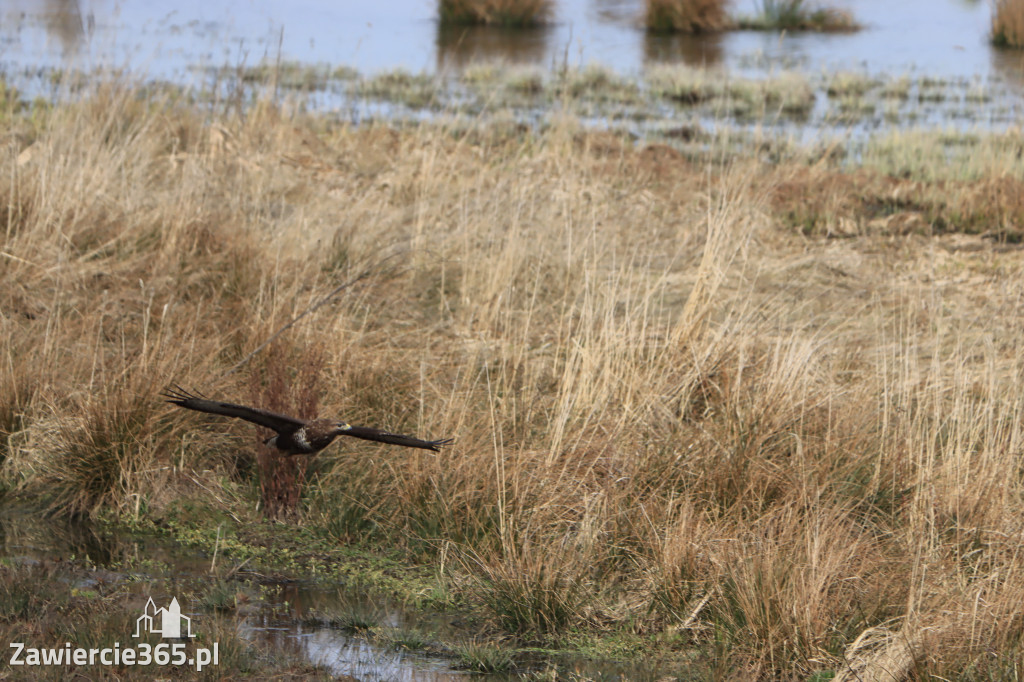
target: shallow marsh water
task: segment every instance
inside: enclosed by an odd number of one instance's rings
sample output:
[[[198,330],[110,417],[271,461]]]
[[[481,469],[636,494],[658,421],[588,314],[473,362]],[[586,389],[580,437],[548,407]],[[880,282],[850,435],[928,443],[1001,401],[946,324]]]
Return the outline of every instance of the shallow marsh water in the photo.
[[[263,581],[260,598],[261,604],[238,609],[237,631],[259,649],[293,654],[329,669],[333,674],[352,676],[362,681],[391,680],[413,682],[447,682],[467,679],[468,673],[452,669],[450,659],[379,646],[368,638],[348,634],[327,624],[317,624],[315,615],[344,610],[381,628],[415,628],[436,633],[445,631],[444,618],[434,614],[414,613],[395,604],[338,586],[307,582]],[[24,510],[0,510],[0,560],[15,564],[34,564],[47,561],[58,561],[89,569],[78,577],[72,588],[78,590],[94,589],[101,584],[120,583],[142,600],[151,597],[159,604],[164,604],[181,591],[218,580],[210,573],[211,559],[197,552],[155,539],[124,539],[98,533],[89,523],[45,520]],[[199,633],[210,613],[193,600],[183,599],[182,609]],[[477,679],[505,680],[505,676],[473,676]]]
[[[169,6],[140,0],[9,0],[0,9],[0,62],[5,68],[61,66],[72,60],[93,66],[144,66],[155,78],[182,78],[198,65],[252,64],[265,57],[349,66],[366,73],[401,68],[432,71],[461,66],[484,58],[549,65],[568,60],[570,64],[599,62],[623,74],[636,73],[649,63],[682,61],[694,65],[719,65],[731,71],[776,72],[781,68],[813,71],[862,69],[870,74],[926,73],[944,80],[1003,74],[1019,87],[1024,70],[1018,53],[994,49],[987,43],[991,3],[974,0],[836,0],[824,4],[848,9],[865,29],[851,34],[833,34],[739,31],[704,37],[649,35],[640,26],[644,0],[556,0],[554,21],[548,26],[522,32],[483,28],[442,28],[437,21],[435,0],[394,0],[384,3],[341,3],[318,0],[284,3],[267,0],[188,0]],[[755,14],[758,0],[734,0],[733,14]]]
[[[623,79],[643,82],[652,67],[678,65],[711,69],[711,77],[726,84],[730,94],[714,105],[693,109],[672,101],[600,103],[575,111],[588,126],[620,128],[641,137],[669,135],[682,123],[713,132],[723,124],[754,132],[764,128],[805,143],[821,133],[864,135],[884,127],[1005,129],[1018,125],[1024,113],[1024,58],[1019,51],[996,49],[989,44],[990,3],[973,0],[837,0],[826,4],[850,10],[864,30],[848,33],[732,31],[710,36],[653,35],[640,28],[644,0],[557,0],[551,24],[531,30],[439,26],[434,0],[397,0],[388,3],[274,2],[267,0],[190,0],[167,7],[138,0],[13,0],[0,7],[0,72],[29,94],[47,93],[51,74],[69,68],[87,73],[111,68],[205,92],[225,87],[246,68],[284,64],[316,66],[343,77],[300,79],[305,105],[356,121],[395,118],[418,120],[438,109],[473,114],[490,101],[485,97],[467,105],[466,89],[451,87],[469,65],[491,62],[534,67],[552,75],[565,66],[582,69],[594,63]],[[753,94],[747,81],[770,81],[784,75],[804,80],[815,94],[795,112],[780,111],[772,99],[793,93]],[[396,70],[437,78],[415,94],[374,91],[373,76]],[[510,106],[519,121],[537,121],[552,104],[549,98],[513,97]],[[831,94],[835,74],[851,74],[872,84],[865,93]],[[754,14],[758,0],[735,0],[733,14]]]
[[[305,583],[282,583],[269,586],[264,595],[273,608],[245,618],[239,622],[239,632],[246,639],[259,645],[299,656],[313,663],[324,666],[336,674],[349,675],[365,682],[376,680],[391,680],[409,682],[444,682],[467,679],[468,673],[452,669],[450,659],[429,656],[399,648],[383,647],[364,637],[349,635],[339,629],[315,623],[317,613],[330,613],[344,610],[359,618],[376,623],[376,628],[396,630],[414,628],[435,632],[445,630],[443,618],[430,614],[414,613],[397,605],[354,591]],[[502,680],[506,677],[490,676],[481,679]]]

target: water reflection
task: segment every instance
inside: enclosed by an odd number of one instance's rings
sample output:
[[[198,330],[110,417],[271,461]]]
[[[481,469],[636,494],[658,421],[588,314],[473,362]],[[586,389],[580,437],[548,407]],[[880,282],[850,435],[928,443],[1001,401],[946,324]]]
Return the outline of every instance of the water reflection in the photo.
[[[62,46],[62,57],[67,58],[77,53],[85,40],[87,25],[91,25],[93,20],[91,14],[84,20],[77,0],[46,0],[43,4],[42,18],[48,34]]]
[[[708,67],[720,65],[724,60],[724,50],[726,38],[724,34],[698,35],[680,35],[645,33],[643,43],[643,63],[683,63],[696,67]]]
[[[626,27],[632,27],[639,26],[643,19],[643,3],[639,3],[634,0],[592,0],[589,5],[591,15],[597,20]]]
[[[69,560],[73,558],[80,560],[86,559],[94,565],[106,566],[111,564],[122,555],[126,545],[112,537],[100,535],[90,522],[56,518],[45,523],[39,514],[8,507],[0,508],[0,554],[4,557],[27,559],[48,559]]]
[[[1024,51],[1013,49],[1004,49],[998,50],[994,49],[991,54],[992,71],[1013,85],[1017,91],[1024,91]]]
[[[411,611],[382,598],[371,598],[365,593],[336,587],[329,588],[307,583],[285,583],[267,587],[264,597],[272,608],[249,617],[238,625],[240,634],[251,641],[301,656],[310,662],[326,666],[335,674],[351,675],[361,680],[403,680],[409,682],[446,682],[466,679],[466,674],[452,669],[446,659],[430,657],[395,647],[382,646],[364,637],[351,635],[320,623],[319,618],[336,617],[371,624],[376,631],[416,630],[437,637],[448,636],[452,630],[439,614]]]
[[[8,49],[32,51],[41,50],[52,54],[62,60],[72,58],[81,52],[95,23],[92,13],[83,14],[78,0],[44,0],[40,3],[15,0],[0,5],[0,35]]]
[[[469,679],[492,682],[505,682],[522,679],[519,672],[543,670],[550,662],[542,658],[532,661],[520,657],[520,670],[501,674],[474,674],[452,669],[450,661],[394,647],[384,646],[360,636],[353,636],[334,628],[310,625],[312,614],[334,613],[351,614],[357,619],[378,624],[375,633],[392,628],[395,632],[414,630],[448,641],[460,639],[455,631],[440,614],[410,610],[386,600],[368,598],[365,594],[349,590],[324,588],[313,584],[292,583],[278,586],[265,596],[271,604],[288,607],[248,618],[238,628],[243,637],[328,667],[333,673],[353,676],[361,681],[396,680],[407,682],[465,682]],[[695,679],[706,676],[707,670],[698,662],[669,664],[651,660],[628,663],[563,656],[558,661],[560,669],[573,671],[570,678],[600,682],[652,682],[669,679]],[[287,619],[272,614],[289,613]]]
[[[378,680],[392,680],[406,682],[464,682],[470,675],[453,670],[441,659],[433,659],[399,650],[386,650],[360,638],[350,637],[336,630],[292,624],[276,626],[271,623],[257,624],[250,620],[239,625],[239,632],[245,638],[326,667],[334,674],[351,676],[363,682]]]
[[[533,63],[542,62],[548,52],[553,31],[551,27],[534,27],[522,30],[488,26],[443,26],[439,24],[436,32],[437,72],[460,71],[470,63],[482,61],[497,61],[511,63]]]

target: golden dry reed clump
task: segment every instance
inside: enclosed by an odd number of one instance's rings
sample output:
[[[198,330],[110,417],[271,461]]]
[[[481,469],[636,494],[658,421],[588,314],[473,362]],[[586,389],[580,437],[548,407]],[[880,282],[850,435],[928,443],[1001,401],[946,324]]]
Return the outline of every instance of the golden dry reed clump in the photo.
[[[991,39],[995,45],[1016,48],[1024,47],[1024,0],[996,0],[993,7]]]
[[[720,31],[729,27],[731,23],[727,12],[728,0],[646,0],[644,23],[648,30],[659,32],[704,33]]]
[[[441,24],[480,24],[509,27],[524,27],[541,25],[550,21],[553,13],[553,0],[439,0],[439,15]]]

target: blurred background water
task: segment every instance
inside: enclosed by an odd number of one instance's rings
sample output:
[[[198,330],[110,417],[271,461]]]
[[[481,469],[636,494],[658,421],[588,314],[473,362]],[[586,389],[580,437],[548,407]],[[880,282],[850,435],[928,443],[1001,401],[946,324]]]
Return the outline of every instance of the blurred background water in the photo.
[[[942,79],[986,78],[996,74],[1018,88],[1023,81],[1024,58],[1019,51],[995,49],[988,42],[991,9],[987,1],[971,0],[835,0],[834,6],[849,10],[865,29],[852,33],[794,33],[735,31],[709,36],[650,35],[640,27],[644,0],[556,0],[554,21],[546,27],[518,30],[483,27],[440,27],[434,0],[389,0],[383,2],[300,0],[284,3],[271,0],[179,0],[171,4],[140,0],[5,0],[0,7],[0,67],[9,74],[71,65],[81,69],[126,67],[159,78],[185,83],[199,67],[237,66],[277,60],[348,65],[365,74],[396,68],[432,72],[457,70],[472,60],[489,59],[549,66],[598,63],[624,74],[636,73],[650,63],[674,62],[721,67],[747,75],[768,74],[784,69],[812,72],[858,69],[869,74],[925,74]],[[758,0],[733,0],[732,13],[756,13]]]

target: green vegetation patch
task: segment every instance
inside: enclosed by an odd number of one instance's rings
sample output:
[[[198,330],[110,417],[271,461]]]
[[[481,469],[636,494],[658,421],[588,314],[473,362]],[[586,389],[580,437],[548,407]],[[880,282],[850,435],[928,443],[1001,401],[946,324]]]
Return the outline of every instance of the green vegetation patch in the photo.
[[[829,32],[845,32],[859,30],[860,26],[851,13],[845,10],[828,7],[821,7],[808,0],[761,0],[761,11],[754,16],[742,15],[736,19],[736,26],[741,29],[764,30],[812,31]]]

